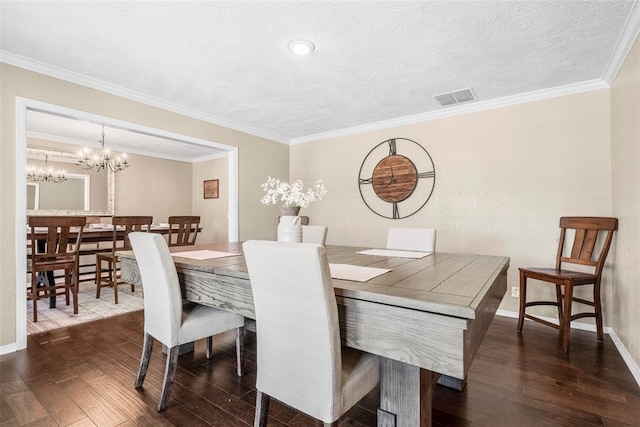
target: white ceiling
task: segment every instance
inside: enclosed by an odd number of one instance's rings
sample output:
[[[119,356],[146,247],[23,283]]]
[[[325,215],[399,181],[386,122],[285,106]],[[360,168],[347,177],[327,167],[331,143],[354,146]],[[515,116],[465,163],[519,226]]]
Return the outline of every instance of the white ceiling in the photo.
[[[603,82],[620,43],[627,19],[635,10],[634,1],[565,1],[390,1],[368,2],[323,1],[181,1],[159,2],[116,1],[1,1],[1,45],[3,61],[17,63],[38,61],[39,70],[48,68],[89,81],[153,104],[188,113],[210,121],[283,142],[295,142],[318,136],[458,107],[441,107],[432,96],[472,87],[480,103],[589,82]],[[317,49],[307,57],[296,56],[286,48],[289,42],[302,37],[313,42]]]

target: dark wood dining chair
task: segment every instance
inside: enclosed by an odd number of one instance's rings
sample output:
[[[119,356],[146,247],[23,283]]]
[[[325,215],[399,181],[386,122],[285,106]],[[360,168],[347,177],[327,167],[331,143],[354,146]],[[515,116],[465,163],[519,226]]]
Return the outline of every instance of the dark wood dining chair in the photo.
[[[70,305],[70,293],[72,297],[74,314],[78,314],[78,292],[79,248],[82,240],[83,230],[86,223],[86,217],[54,216],[33,216],[28,218],[28,222],[30,229],[31,251],[28,261],[28,270],[31,274],[31,283],[27,290],[27,298],[33,301],[33,321],[37,323],[37,304],[41,294],[45,297],[50,298],[65,294],[66,304]],[[64,283],[60,284],[51,283],[46,287],[38,287],[40,275],[57,270],[64,270]]]
[[[618,222],[617,218],[599,217],[561,217],[560,222],[560,235],[555,268],[519,268],[520,276],[520,306],[517,330],[522,331],[525,318],[550,326],[559,330],[561,334],[563,351],[569,351],[570,322],[579,318],[594,317],[596,321],[597,337],[598,341],[604,340],[600,292],[602,272]],[[527,279],[533,279],[555,285],[556,301],[527,301]],[[525,308],[540,305],[557,306],[558,325],[527,313]],[[593,301],[573,296],[575,286],[593,285]],[[593,312],[583,312],[572,314],[573,301],[593,307]],[[564,268],[565,263],[584,266],[593,271],[587,272],[568,270]],[[573,244],[566,238],[573,233]]]
[[[117,270],[118,259],[114,252],[122,250],[130,250],[131,246],[128,235],[132,232],[138,231],[147,232],[150,230],[153,220],[153,216],[114,216],[112,220],[113,229],[112,244],[111,252],[96,253],[96,298],[100,298],[100,292],[102,287],[112,287],[114,295],[114,303],[118,305],[118,300],[117,285],[124,283],[119,281]],[[135,288],[134,284],[131,284],[131,291],[134,292]],[[102,267],[106,264],[106,269]],[[107,275],[103,275],[106,271]]]
[[[170,216],[168,219],[169,228],[168,239],[168,246],[176,246],[195,245],[196,238],[198,233],[200,220],[200,216]]]

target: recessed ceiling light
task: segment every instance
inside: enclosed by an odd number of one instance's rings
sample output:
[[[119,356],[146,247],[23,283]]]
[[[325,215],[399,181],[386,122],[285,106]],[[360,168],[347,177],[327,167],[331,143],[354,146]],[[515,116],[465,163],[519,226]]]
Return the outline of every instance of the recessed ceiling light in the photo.
[[[296,54],[303,56],[307,55],[313,51],[316,47],[312,43],[306,40],[297,40],[289,43],[289,49]]]

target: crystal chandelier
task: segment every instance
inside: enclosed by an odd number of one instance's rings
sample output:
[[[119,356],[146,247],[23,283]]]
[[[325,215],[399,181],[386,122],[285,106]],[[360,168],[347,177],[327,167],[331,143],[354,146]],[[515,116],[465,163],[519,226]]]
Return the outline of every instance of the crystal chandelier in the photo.
[[[77,165],[86,170],[94,169],[98,172],[102,170],[109,170],[114,173],[120,172],[128,167],[129,165],[126,158],[126,154],[122,153],[122,157],[113,155],[109,150],[104,147],[105,144],[104,137],[105,139],[104,126],[102,126],[101,140],[100,141],[102,149],[102,153],[99,155],[93,155],[91,158],[88,149],[81,150],[79,154],[80,158],[77,162]]]
[[[48,155],[45,155],[45,169],[39,168],[37,170],[35,166],[27,167],[27,181],[32,182],[45,182],[60,183],[67,180],[64,170],[59,170],[55,172],[48,166]]]

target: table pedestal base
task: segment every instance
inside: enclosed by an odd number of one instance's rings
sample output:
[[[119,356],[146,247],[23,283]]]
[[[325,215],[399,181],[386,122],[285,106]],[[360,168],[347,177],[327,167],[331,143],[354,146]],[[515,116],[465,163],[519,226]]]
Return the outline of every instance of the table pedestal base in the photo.
[[[432,396],[433,388],[440,375],[436,373],[411,365],[382,357],[381,362],[380,399],[380,407],[377,414],[377,427],[431,427],[432,411]]]

